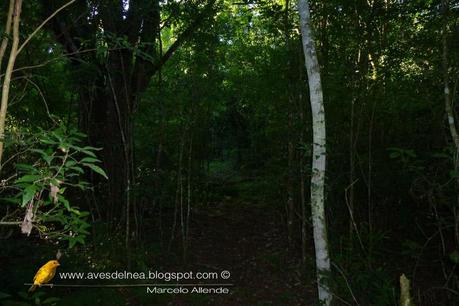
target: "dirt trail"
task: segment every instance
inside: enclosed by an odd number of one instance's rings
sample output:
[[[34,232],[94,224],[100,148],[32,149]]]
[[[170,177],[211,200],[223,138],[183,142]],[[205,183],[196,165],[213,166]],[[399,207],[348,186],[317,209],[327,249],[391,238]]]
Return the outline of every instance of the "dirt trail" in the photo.
[[[291,260],[287,250],[287,245],[280,218],[280,213],[273,208],[263,207],[249,203],[233,202],[222,202],[215,205],[197,209],[193,217],[191,245],[190,254],[192,254],[191,263],[198,270],[214,270],[220,272],[224,270],[231,272],[231,277],[228,281],[234,284],[230,295],[212,295],[209,305],[245,306],[254,305],[313,305],[314,288],[312,284],[301,279],[297,260]]]

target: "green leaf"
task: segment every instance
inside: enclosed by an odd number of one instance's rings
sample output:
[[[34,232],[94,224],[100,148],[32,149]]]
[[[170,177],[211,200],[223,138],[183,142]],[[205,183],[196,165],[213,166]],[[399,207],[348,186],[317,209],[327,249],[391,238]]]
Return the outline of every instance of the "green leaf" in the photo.
[[[82,149],[88,150],[99,151],[103,149],[101,148],[99,148],[90,146],[86,146]]]
[[[68,160],[65,164],[66,167],[71,167],[77,164],[77,162],[73,160]]]
[[[37,175],[25,175],[15,181],[17,183],[29,182],[33,182],[38,180],[41,179],[41,176]]]
[[[38,149],[30,149],[31,152],[34,152],[39,153],[43,155],[47,155],[47,154],[44,150]]]
[[[81,211],[80,213],[80,217],[85,217],[90,215],[90,213],[86,211]],[[81,222],[85,224],[89,227],[90,227],[90,224],[87,223],[83,221]]]
[[[107,179],[108,179],[108,177],[104,170],[101,167],[97,166],[98,165],[84,163],[84,165],[88,167],[94,171],[95,172],[101,175]]]
[[[0,299],[2,299],[10,297],[12,295],[7,294],[3,292],[0,292]]]
[[[457,250],[455,250],[455,251],[449,254],[449,256],[450,260],[456,264],[459,264],[459,251]]]
[[[37,186],[33,185],[29,185],[24,189],[22,199],[22,206],[24,206],[33,199],[34,196],[37,190]]]
[[[84,170],[80,167],[74,166],[76,167],[70,167],[69,169],[75,170],[77,172],[83,174],[84,172]]]
[[[85,163],[89,163],[102,162],[99,159],[90,157],[86,157],[84,158],[79,162]]]
[[[433,152],[432,157],[436,158],[445,159],[449,159],[450,157],[450,155],[443,153],[434,153]]]
[[[32,166],[28,164],[17,163],[16,165],[16,169],[22,171],[34,171],[36,170],[35,167]]]
[[[84,245],[84,239],[82,235],[77,235],[79,236],[71,237],[68,238],[69,242],[69,248],[73,248],[76,244],[76,243],[80,243],[80,244]]]
[[[71,211],[71,209],[69,201],[63,196],[59,194],[57,195],[58,197],[58,201],[63,204],[65,208],[69,211]]]
[[[78,211],[78,210],[73,208],[69,208],[69,211],[79,216],[80,216],[80,211]]]
[[[69,247],[70,249],[73,248],[76,243],[76,241],[73,237],[69,237]]]
[[[58,142],[48,139],[41,139],[40,141],[45,144],[53,145],[58,144]]]
[[[408,156],[414,158],[416,158],[417,157],[415,152],[412,150],[404,150],[404,153]]]
[[[56,179],[57,178],[52,178],[49,182],[55,186],[59,186],[62,182]]]
[[[63,132],[59,129],[55,129],[57,130],[51,132],[51,135],[55,136],[55,138],[60,142],[58,143],[62,143],[63,142],[63,138],[62,135],[59,134]]]
[[[59,299],[61,298],[54,297],[50,297],[46,299],[41,303],[44,304],[50,304],[55,303],[61,300]]]
[[[21,204],[22,202],[21,198],[19,197],[15,197],[11,198],[0,198],[3,201],[14,204]]]
[[[81,132],[75,131],[73,131],[73,134],[76,136],[83,138],[87,136],[87,135]]]
[[[86,154],[87,155],[91,156],[95,158],[96,158],[96,155],[91,151],[81,148],[80,148],[79,152],[80,151]]]
[[[49,166],[54,158],[53,156],[43,156],[43,158],[46,162]]]

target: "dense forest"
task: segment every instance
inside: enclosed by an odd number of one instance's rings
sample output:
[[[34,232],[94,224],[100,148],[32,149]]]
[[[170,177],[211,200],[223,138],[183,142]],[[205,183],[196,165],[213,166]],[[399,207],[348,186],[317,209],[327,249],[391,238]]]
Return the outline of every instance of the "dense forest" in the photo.
[[[2,87],[0,111],[0,305],[179,305],[278,306],[313,305],[430,305],[437,306],[459,305],[459,131],[457,97],[459,93],[459,0],[140,0],[3,0],[0,4],[0,83]]]

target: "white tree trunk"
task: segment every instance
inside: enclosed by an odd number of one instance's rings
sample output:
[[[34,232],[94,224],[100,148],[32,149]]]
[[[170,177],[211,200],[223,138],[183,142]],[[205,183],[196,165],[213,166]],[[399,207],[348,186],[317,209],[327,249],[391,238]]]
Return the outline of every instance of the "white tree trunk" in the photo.
[[[459,136],[456,124],[456,115],[452,105],[455,105],[454,94],[452,95],[449,85],[450,81],[449,72],[448,43],[447,39],[448,33],[448,26],[449,4],[448,0],[442,0],[441,4],[442,6],[443,21],[442,30],[442,65],[443,71],[444,93],[445,110],[447,115],[450,134],[456,149],[456,152],[454,160],[454,170],[459,171]],[[456,242],[459,243],[459,193],[457,196],[457,202],[453,209]],[[459,190],[459,178],[456,178],[456,183]],[[455,92],[456,86],[454,86],[453,93]]]
[[[319,300],[325,305],[330,305],[332,299],[332,295],[328,286],[324,280],[324,275],[330,275],[330,261],[328,248],[327,231],[324,204],[324,195],[326,160],[326,139],[325,116],[319,66],[311,30],[309,4],[307,0],[298,0],[298,6],[300,17],[300,24],[302,36],[302,41],[309,86],[311,110],[312,114],[313,140],[312,168],[311,187],[311,207],[313,226],[317,276]]]

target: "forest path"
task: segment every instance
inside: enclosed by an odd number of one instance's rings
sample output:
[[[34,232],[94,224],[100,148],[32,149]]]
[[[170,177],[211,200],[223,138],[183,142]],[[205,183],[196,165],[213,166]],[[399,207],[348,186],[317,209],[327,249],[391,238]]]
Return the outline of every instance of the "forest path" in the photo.
[[[249,305],[313,305],[314,289],[313,282],[303,280],[300,274],[301,269],[298,264],[298,257],[288,256],[287,245],[279,211],[270,206],[231,200],[225,201],[196,209],[193,213],[191,231],[190,262],[195,271],[228,271],[232,274],[229,280],[218,279],[222,283],[230,283],[234,284],[228,295],[209,295],[208,305],[244,306]],[[176,305],[183,305],[176,301]]]

